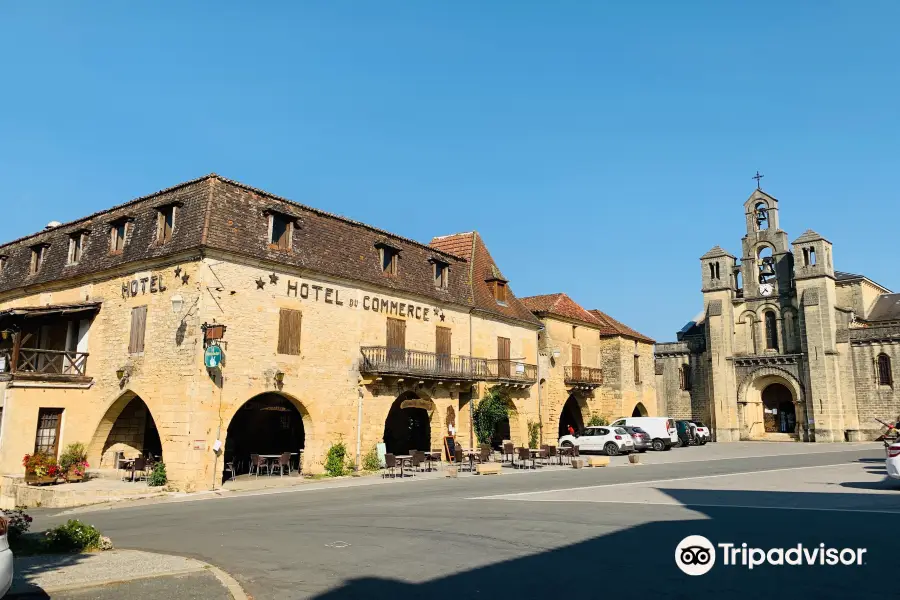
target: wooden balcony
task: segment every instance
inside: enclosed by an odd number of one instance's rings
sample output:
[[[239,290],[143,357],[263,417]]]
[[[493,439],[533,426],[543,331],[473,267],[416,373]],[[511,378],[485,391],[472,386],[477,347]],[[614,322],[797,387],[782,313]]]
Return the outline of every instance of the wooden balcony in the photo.
[[[360,366],[360,372],[381,375],[412,376],[431,380],[476,381],[476,373],[482,370],[477,367],[476,363],[481,360],[470,357],[378,346],[361,348],[362,360]]]
[[[86,366],[88,353],[83,352],[27,348],[14,348],[12,352],[0,360],[1,372],[8,375],[10,379],[17,380],[84,382],[88,382],[92,379],[87,375]]]
[[[566,385],[596,387],[602,385],[603,381],[602,369],[582,366],[568,366],[564,368],[564,381]]]

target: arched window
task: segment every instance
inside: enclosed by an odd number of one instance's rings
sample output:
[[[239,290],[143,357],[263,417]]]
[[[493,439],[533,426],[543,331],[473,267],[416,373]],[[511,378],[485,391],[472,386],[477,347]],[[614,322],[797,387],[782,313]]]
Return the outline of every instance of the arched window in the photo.
[[[768,216],[768,208],[765,202],[760,202],[755,205],[755,212],[756,218],[757,230],[763,230],[768,229],[769,225]]]
[[[783,320],[782,324],[784,332],[785,344],[785,352],[795,351],[794,334],[795,321],[793,311],[788,310],[783,313]]]
[[[877,366],[878,384],[881,385],[892,386],[891,358],[886,354],[882,353],[877,356]]]
[[[778,350],[778,344],[777,321],[775,313],[772,311],[767,311],[764,316],[765,324],[766,348],[772,350]]]

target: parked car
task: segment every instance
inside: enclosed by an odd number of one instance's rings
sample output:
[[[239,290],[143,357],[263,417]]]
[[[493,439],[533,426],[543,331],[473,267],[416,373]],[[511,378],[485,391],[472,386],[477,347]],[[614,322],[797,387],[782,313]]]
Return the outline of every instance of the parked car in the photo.
[[[586,427],[580,435],[567,435],[560,438],[558,444],[562,447],[578,447],[579,451],[588,451],[603,452],[611,456],[617,455],[621,453],[631,453],[634,449],[634,443],[631,437],[623,427],[599,426],[594,427]]]
[[[678,446],[688,446],[697,444],[697,438],[695,434],[695,427],[692,422],[685,420],[678,420],[676,423],[676,428],[679,441]]]
[[[625,429],[632,438],[634,445],[634,450],[638,452],[646,452],[651,446],[651,439],[649,434],[640,427],[636,426],[624,426],[623,429]]]
[[[711,441],[711,434],[709,428],[705,426],[703,422],[697,421],[692,421],[696,427],[696,432],[699,439],[700,445],[704,445]]]
[[[887,455],[886,460],[886,469],[889,477],[895,479],[900,479],[900,441],[894,441],[891,445],[887,446],[886,451]]]
[[[615,427],[634,426],[639,426],[650,435],[652,449],[658,451],[668,450],[679,441],[674,420],[667,417],[628,417],[618,419],[611,424]]]
[[[13,578],[13,553],[9,547],[7,535],[8,531],[8,521],[3,513],[0,511],[0,598],[6,595],[11,585]]]

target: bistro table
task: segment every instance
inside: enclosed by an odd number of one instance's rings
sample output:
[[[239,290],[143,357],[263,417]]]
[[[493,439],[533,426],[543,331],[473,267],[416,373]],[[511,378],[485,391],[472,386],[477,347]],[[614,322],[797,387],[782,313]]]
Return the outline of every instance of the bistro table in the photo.
[[[404,476],[404,467],[407,461],[409,461],[412,459],[412,455],[403,454],[405,455],[395,455],[395,460],[399,461],[401,473],[401,480]]]
[[[475,457],[480,454],[480,449],[466,448],[461,450],[465,456],[468,460],[470,465],[470,471],[474,471]]]
[[[259,454],[258,456],[267,460],[267,462],[271,460],[280,458],[283,454]],[[289,455],[292,457],[299,455],[295,452],[293,452]],[[268,468],[269,471],[269,475],[271,475],[271,464]],[[299,473],[299,468],[298,471]]]
[[[433,462],[436,461],[440,462],[441,458],[442,452],[441,450],[434,450],[432,451],[428,451],[424,453],[428,464],[428,469],[429,471],[433,470]]]

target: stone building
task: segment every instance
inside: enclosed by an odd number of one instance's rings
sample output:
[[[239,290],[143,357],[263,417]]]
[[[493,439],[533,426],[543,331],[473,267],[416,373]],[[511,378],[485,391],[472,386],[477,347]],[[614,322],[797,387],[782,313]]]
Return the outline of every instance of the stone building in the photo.
[[[789,244],[787,233],[779,228],[779,201],[757,188],[744,203],[746,234],[742,239],[740,260],[717,245],[700,258],[703,311],[678,332],[677,341],[657,344],[655,352],[657,388],[669,416],[707,421],[719,441],[746,439],[797,439],[826,442],[875,438],[884,430],[878,420],[895,423],[900,413],[900,396],[895,385],[900,349],[900,296],[864,276],[835,270],[831,242],[810,229]]]
[[[622,416],[655,416],[659,414],[653,365],[653,340],[635,331],[598,310],[587,311],[563,292],[523,298],[523,303],[540,319],[543,326],[539,338],[540,393],[543,419],[543,439],[551,442],[566,434],[570,425],[578,432],[593,416],[604,417],[609,421]]]
[[[0,246],[0,473],[22,473],[22,455],[39,450],[57,454],[67,443],[85,442],[92,467],[115,467],[120,456],[162,455],[172,482],[181,489],[208,489],[222,481],[224,463],[239,462],[244,472],[251,453],[294,453],[306,471],[321,471],[327,449],[343,441],[353,462],[384,440],[389,452],[436,448],[452,425],[464,447],[472,445],[472,402],[489,386],[507,388],[520,426],[509,432],[516,443],[525,442],[525,421],[539,417],[536,393],[538,319],[519,302],[477,232],[441,237],[426,245],[211,174],[63,225],[53,223],[42,231]]]

